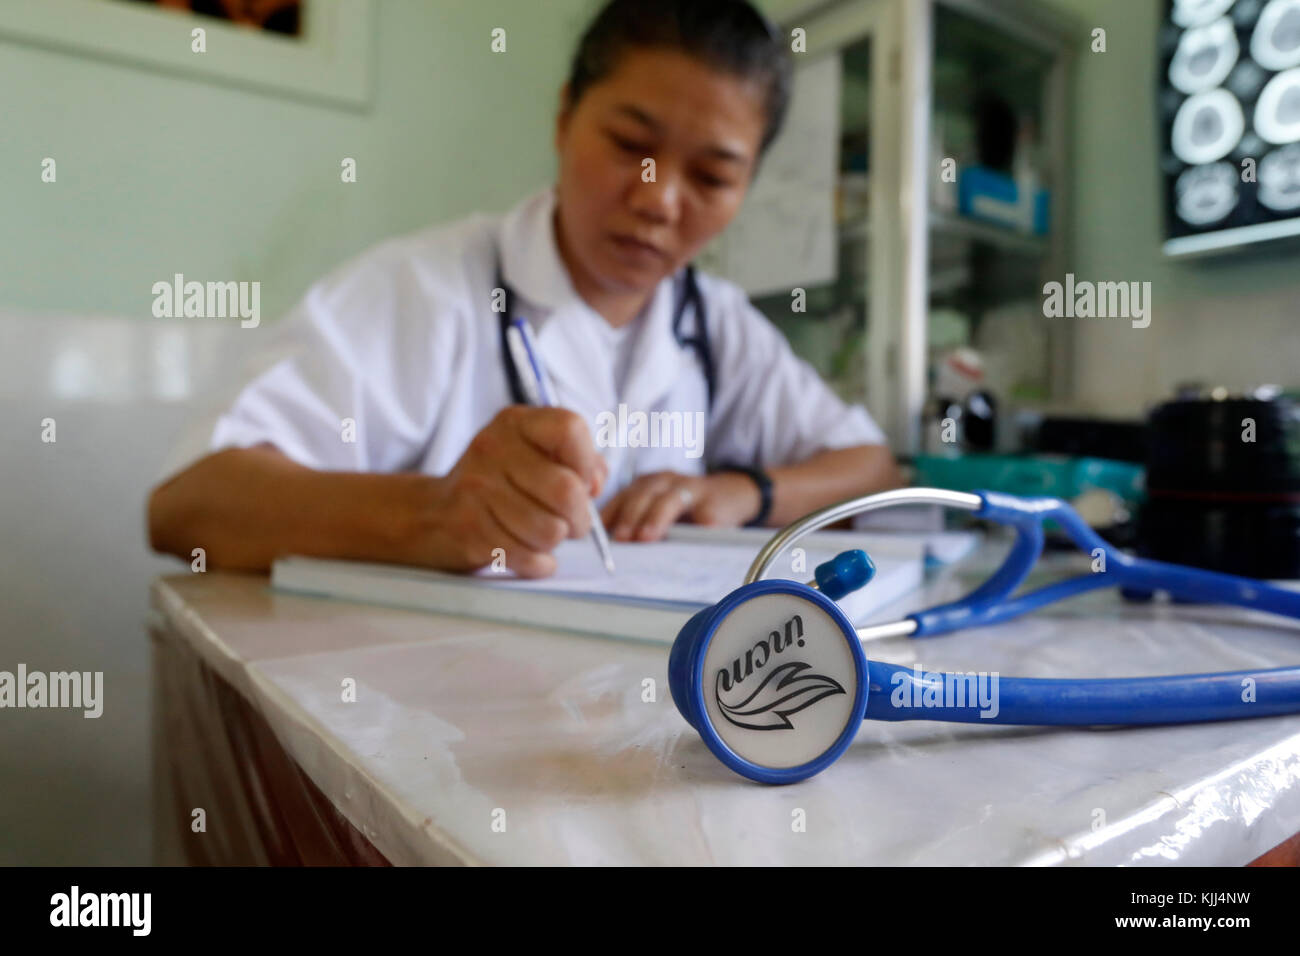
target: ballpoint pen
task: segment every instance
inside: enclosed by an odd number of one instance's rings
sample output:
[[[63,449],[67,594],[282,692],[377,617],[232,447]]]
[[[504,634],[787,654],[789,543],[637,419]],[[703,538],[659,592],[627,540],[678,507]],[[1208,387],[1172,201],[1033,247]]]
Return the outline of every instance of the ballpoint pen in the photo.
[[[553,393],[549,386],[528,325],[522,318],[514,318],[507,331],[507,339],[516,367],[523,372],[520,376],[523,389],[531,404],[538,406],[554,406]],[[609,537],[594,501],[589,498],[588,505],[591,521],[591,534],[607,573],[613,574],[615,569]]]

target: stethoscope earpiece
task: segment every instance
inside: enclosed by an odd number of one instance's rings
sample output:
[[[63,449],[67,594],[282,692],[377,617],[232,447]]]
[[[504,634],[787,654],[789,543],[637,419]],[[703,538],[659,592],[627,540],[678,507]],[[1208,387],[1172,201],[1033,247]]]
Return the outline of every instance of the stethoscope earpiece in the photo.
[[[823,563],[815,569],[814,575],[819,591],[834,601],[838,601],[848,594],[861,588],[871,581],[875,576],[876,568],[874,563],[866,552],[860,549],[856,549],[843,552],[830,561]]]

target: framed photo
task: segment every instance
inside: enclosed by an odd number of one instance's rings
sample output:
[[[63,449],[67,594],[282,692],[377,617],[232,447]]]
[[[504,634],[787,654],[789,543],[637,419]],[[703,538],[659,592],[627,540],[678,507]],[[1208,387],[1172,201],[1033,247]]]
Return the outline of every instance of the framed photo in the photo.
[[[0,40],[25,42],[170,72],[207,77],[221,82],[356,107],[368,105],[371,96],[375,5],[373,0],[7,0],[0,4]]]

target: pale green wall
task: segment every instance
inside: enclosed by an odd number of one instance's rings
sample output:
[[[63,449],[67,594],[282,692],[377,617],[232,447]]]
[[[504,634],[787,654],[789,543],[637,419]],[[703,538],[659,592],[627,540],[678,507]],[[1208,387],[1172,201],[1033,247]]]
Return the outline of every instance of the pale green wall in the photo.
[[[178,271],[198,277],[261,280],[263,316],[276,317],[329,267],[385,237],[481,209],[502,209],[553,174],[551,135],[556,99],[574,37],[599,0],[378,0],[376,90],[371,107],[360,113],[0,40],[0,308],[147,315],[151,284]],[[1045,0],[1109,31],[1106,54],[1081,53],[1071,117],[1074,129],[1073,271],[1081,278],[1151,280],[1156,310],[1152,328],[1134,336],[1115,324],[1081,324],[1076,333],[1075,370],[1079,402],[1099,410],[1124,411],[1157,397],[1180,378],[1213,378],[1237,387],[1265,379],[1296,385],[1295,255],[1269,248],[1243,258],[1176,263],[1161,257],[1153,70],[1159,0]],[[343,155],[359,159],[359,183],[345,186],[337,176]],[[487,38],[494,25],[508,28],[509,53],[492,55]],[[38,180],[42,156],[57,158],[60,182],[53,187]],[[806,0],[767,0],[761,5],[778,17],[806,5]]]
[[[1074,134],[1076,262],[1090,273],[1138,273],[1158,284],[1155,291],[1179,300],[1204,294],[1249,293],[1296,284],[1296,253],[1260,245],[1257,253],[1234,259],[1170,260],[1161,253],[1163,222],[1162,193],[1157,164],[1161,144],[1156,113],[1156,35],[1163,9],[1163,0],[1050,0],[1052,5],[1069,11],[1090,28],[1103,27],[1108,33],[1105,53],[1080,52],[1072,110]]]
[[[601,0],[376,0],[376,82],[370,107],[357,111],[268,93],[0,38],[0,309],[146,316],[153,302],[151,284],[179,272],[199,279],[260,280],[263,318],[276,318],[329,268],[381,239],[478,210],[503,210],[554,175],[552,128],[559,92],[576,37]],[[345,155],[358,159],[358,183],[341,184],[339,163]],[[489,51],[490,29],[507,29],[508,53]],[[57,162],[58,183],[40,182],[41,161],[49,155]]]
[[[1107,49],[1105,53],[1080,52],[1071,109],[1074,178],[1071,268],[1080,279],[1151,281],[1153,312],[1151,328],[1136,331],[1123,322],[1076,319],[1074,358],[1078,403],[1099,411],[1127,414],[1165,396],[1179,380],[1200,380],[1240,388],[1263,382],[1300,386],[1300,271],[1294,246],[1262,245],[1243,255],[1172,261],[1161,254],[1163,216],[1158,166],[1160,143],[1155,109],[1157,28],[1163,8],[1162,0],[1051,0],[1052,4],[1073,13],[1085,26],[1106,28]]]
[[[378,0],[376,95],[364,112],[327,106],[0,39],[0,308],[148,315],[152,283],[179,271],[198,278],[261,280],[263,317],[274,317],[294,302],[310,282],[336,263],[385,237],[480,209],[501,210],[553,175],[552,127],[558,92],[576,33],[597,4],[591,0]],[[341,184],[339,160],[346,155],[358,159],[358,183]],[[508,53],[491,54],[488,33],[497,25],[507,29]],[[57,161],[58,184],[40,182],[40,163],[48,155]]]

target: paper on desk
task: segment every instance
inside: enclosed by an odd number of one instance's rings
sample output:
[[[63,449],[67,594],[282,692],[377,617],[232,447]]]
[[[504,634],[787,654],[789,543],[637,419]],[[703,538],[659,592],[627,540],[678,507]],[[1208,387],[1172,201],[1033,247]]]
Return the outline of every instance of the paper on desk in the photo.
[[[475,575],[457,575],[399,566],[296,558],[281,559],[273,568],[272,587],[351,600],[459,614],[540,627],[671,642],[680,626],[696,611],[723,598],[741,584],[756,553],[771,532],[696,534],[653,542],[613,543],[617,574],[607,575],[590,540],[564,542],[555,551],[559,567],[554,577],[526,580],[485,570]],[[779,556],[764,576],[804,581],[811,579],[816,566],[848,548],[865,547],[877,565],[877,575],[867,586],[839,602],[854,624],[922,583],[924,542],[886,542],[856,533],[824,533],[802,540],[797,549]]]
[[[485,569],[475,576],[501,587],[540,593],[612,597],[636,603],[666,601],[702,606],[716,602],[741,584],[758,550],[744,541],[663,540],[655,542],[611,542],[617,573],[608,575],[589,539],[564,541],[554,552],[558,564],[556,575],[540,579],[507,578]],[[900,575],[912,586],[918,585],[922,546],[914,542],[885,556],[875,549],[876,577],[862,593],[867,596],[900,596]],[[764,577],[786,578],[802,582],[810,580],[816,567],[846,549],[863,543],[857,539],[844,542],[843,547],[809,546],[779,556]],[[760,546],[771,535],[760,534],[757,541]],[[857,604],[879,606],[880,599]]]

